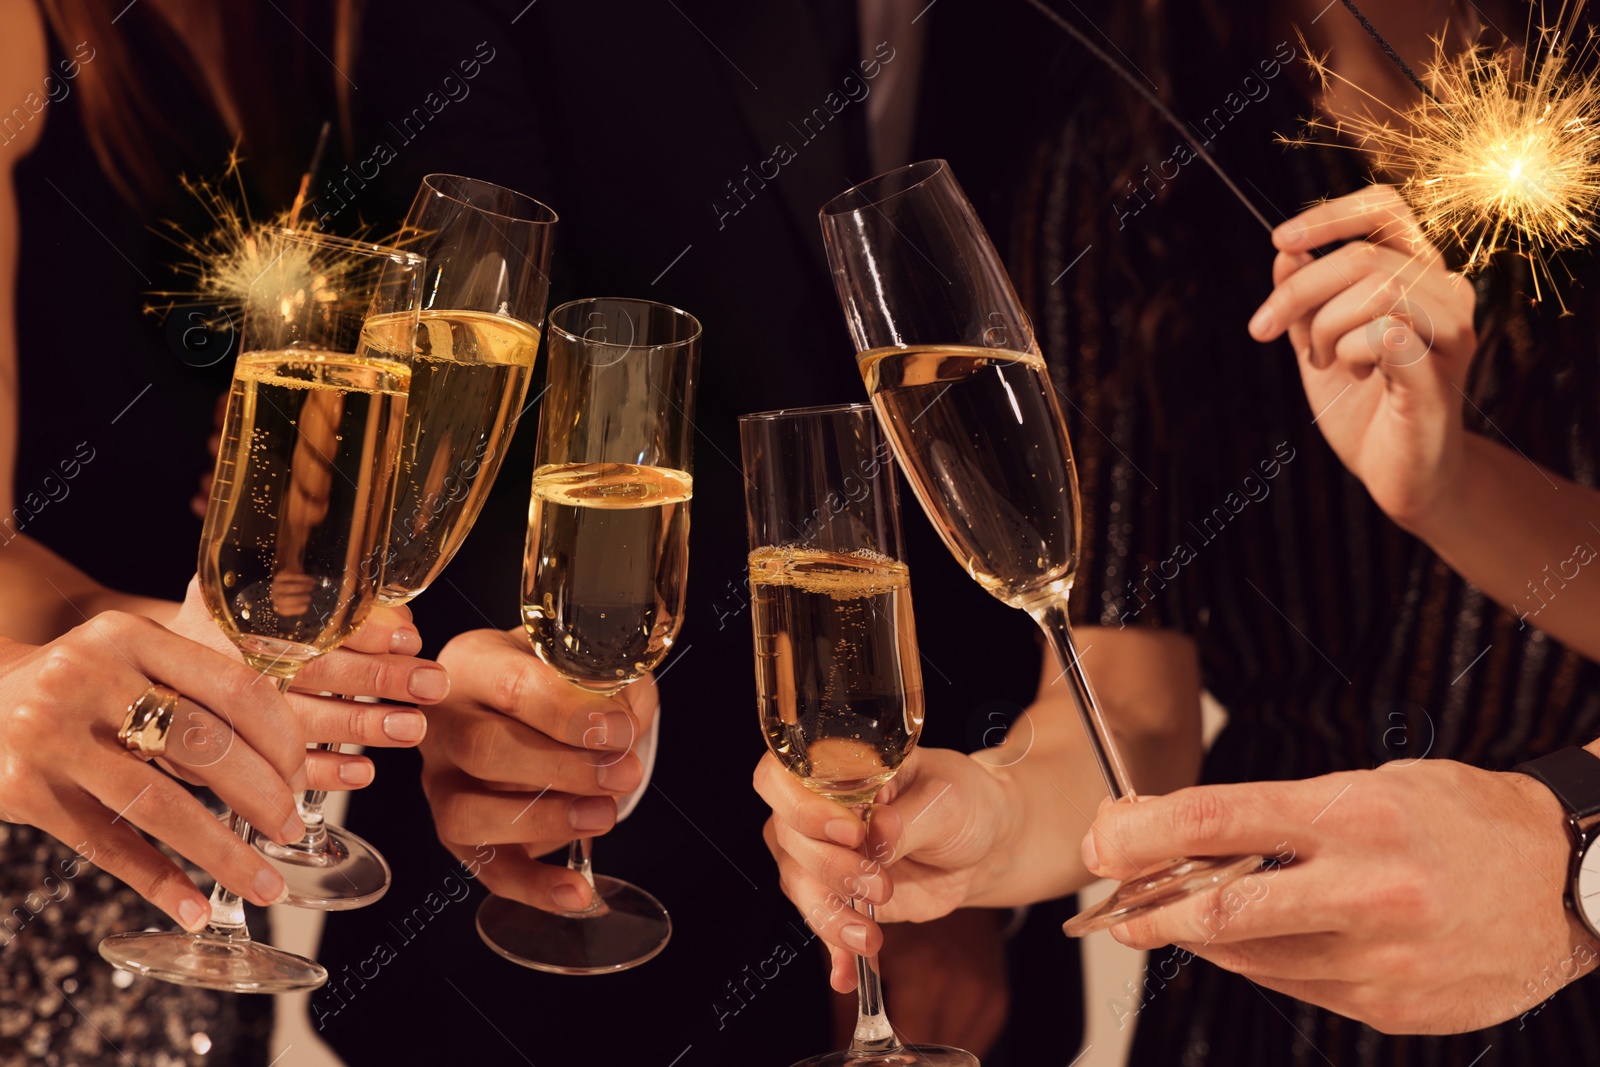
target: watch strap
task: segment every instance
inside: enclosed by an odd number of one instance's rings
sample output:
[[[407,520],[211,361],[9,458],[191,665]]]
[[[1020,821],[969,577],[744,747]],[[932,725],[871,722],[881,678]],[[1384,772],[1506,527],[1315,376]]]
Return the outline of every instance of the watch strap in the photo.
[[[1600,757],[1580,747],[1569,747],[1517,766],[1512,770],[1534,778],[1551,790],[1573,818],[1581,821],[1600,814]]]

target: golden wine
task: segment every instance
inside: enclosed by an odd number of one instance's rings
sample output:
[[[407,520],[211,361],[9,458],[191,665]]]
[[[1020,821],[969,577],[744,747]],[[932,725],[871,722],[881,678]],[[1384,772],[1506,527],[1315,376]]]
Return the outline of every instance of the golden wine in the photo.
[[[360,355],[285,350],[242,354],[236,363],[201,544],[199,564],[202,593],[212,615],[254,668],[273,675],[289,675],[307,660],[337,645],[362,622],[375,600],[409,381],[409,369],[402,363]]]
[[[810,788],[849,805],[870,800],[912,751],[922,728],[924,696],[912,614],[908,568],[902,563],[863,550],[846,554],[787,547],[762,547],[749,554],[760,720],[772,753]]]
[[[1032,353],[954,346],[876,349],[859,355],[859,369],[911,486],[949,549],[978,583],[1003,602],[1025,610],[1062,600],[1070,589],[1076,565],[1079,533],[1075,472],[1065,426],[1043,358]]]
[[[434,310],[420,313],[393,515],[383,573],[383,601],[401,604],[422,593],[453,557],[476,520],[508,450],[523,407],[540,340],[537,328],[508,317],[485,312]],[[374,318],[368,331],[383,330],[385,317],[410,322],[406,315]]]
[[[534,472],[522,590],[522,618],[537,655],[570,682],[597,692],[612,693],[656,667],[668,652],[682,622],[688,557],[689,509],[693,479],[685,471],[621,463],[545,464]]]

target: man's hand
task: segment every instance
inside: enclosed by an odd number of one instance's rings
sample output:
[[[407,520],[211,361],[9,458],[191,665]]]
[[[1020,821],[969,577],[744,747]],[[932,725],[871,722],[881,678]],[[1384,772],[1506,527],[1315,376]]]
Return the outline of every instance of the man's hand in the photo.
[[[1527,1013],[1600,960],[1600,949],[1564,904],[1570,846],[1564,811],[1548,790],[1524,775],[1485,772],[1453,761],[1430,760],[1300,781],[1204,786],[1130,803],[1105,803],[1083,845],[1085,863],[1099,875],[1120,879],[1175,857],[1258,853],[1290,860],[1283,868],[1251,874],[1112,929],[1114,938],[1134,948],[1151,948],[1170,943],[1265,986],[1394,1033],[1453,1033],[1477,1029]]]
[[[535,860],[576,838],[602,835],[618,821],[618,802],[642,783],[645,768],[636,752],[654,725],[659,703],[653,679],[647,676],[613,697],[603,697],[568,684],[533,654],[521,628],[509,631],[477,630],[456,636],[439,657],[455,683],[449,698],[428,711],[429,729],[423,744],[423,782],[441,841],[465,862],[480,844],[523,846],[520,852],[506,849],[481,867],[480,879],[496,894],[547,910],[578,910],[588,904],[591,891],[582,877],[564,867]]]
[[[832,953],[831,986],[840,993],[855,989],[854,953],[877,954],[883,938],[882,927],[848,905],[853,898],[876,904],[882,922],[927,922],[964,906],[981,867],[1010,842],[1016,806],[1006,802],[1005,772],[951,750],[919,748],[908,758],[874,804],[869,834],[849,808],[812,792],[782,768],[770,753],[763,756],[753,778],[756,790],[775,812],[765,825],[765,839],[778,864],[781,887]]]

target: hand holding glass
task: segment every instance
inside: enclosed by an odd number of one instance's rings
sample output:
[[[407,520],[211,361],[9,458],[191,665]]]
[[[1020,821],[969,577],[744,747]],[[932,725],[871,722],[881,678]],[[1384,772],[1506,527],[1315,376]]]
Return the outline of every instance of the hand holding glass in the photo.
[[[249,664],[283,691],[304,663],[332,649],[359,627],[376,602],[416,328],[421,258],[405,251],[312,234],[284,232],[273,235],[277,255],[251,288],[200,549],[199,580],[206,606]],[[203,933],[124,933],[102,940],[100,954],[118,967],[171,982],[236,992],[278,992],[315,988],[328,978],[318,963],[250,941],[240,898],[219,885],[212,895],[212,923]],[[231,826],[248,841],[251,828],[235,813]]]
[[[658,666],[670,650],[682,622],[687,571],[694,391],[701,329],[694,317],[665,305],[643,300],[595,299],[562,304],[549,316],[547,388],[542,404],[522,587],[522,616],[534,652],[566,681],[599,696],[611,697]],[[589,908],[555,914],[491,895],[477,913],[479,933],[494,951],[526,967],[566,974],[600,974],[634,967],[661,952],[672,933],[667,912],[654,897],[629,883],[592,874],[589,838],[572,843],[568,864],[594,888]]]
[[[1133,787],[1079,660],[1068,624],[1068,600],[1078,559],[1078,492],[1065,422],[1033,331],[988,236],[944,160],[933,160],[895,170],[846,191],[821,208],[821,220],[828,256],[867,390],[917,498],[951,552],[975,580],[1004,603],[1030,613],[1054,649],[1112,798],[1133,797]],[[1102,929],[1259,867],[1261,856],[1179,860],[1124,881],[1104,902],[1069,921],[1064,930],[1073,937]]]
[[[452,175],[427,175],[407,216],[402,238],[427,261],[415,338],[415,355],[403,427],[387,550],[375,562],[382,566],[379,604],[404,605],[421,593],[449,563],[476,521],[510,445],[528,391],[547,297],[555,214],[540,202],[493,184]],[[257,844],[289,885],[289,904],[326,910],[345,910],[377,901],[391,884],[388,864],[369,842],[323,818],[325,791],[306,792],[299,804],[307,835],[290,847],[257,836]]]
[[[850,806],[866,822],[870,817],[873,798],[912,752],[922,729],[924,696],[899,517],[894,464],[869,404],[774,411],[740,418],[750,545],[749,565],[760,721],[771,753],[810,789]],[[962,1050],[933,1045],[903,1046],[886,1016],[876,959],[857,956],[858,1020],[850,1049],[809,1059],[798,1067],[978,1067],[977,1059]]]

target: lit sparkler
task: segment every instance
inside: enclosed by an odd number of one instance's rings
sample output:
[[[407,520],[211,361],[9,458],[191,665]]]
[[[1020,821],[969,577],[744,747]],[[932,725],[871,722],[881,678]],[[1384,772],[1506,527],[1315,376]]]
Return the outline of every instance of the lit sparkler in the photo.
[[[1536,301],[1553,282],[1558,255],[1589,243],[1600,203],[1600,74],[1596,70],[1596,37],[1579,19],[1584,0],[1578,0],[1569,14],[1566,2],[1554,23],[1533,28],[1526,51],[1475,44],[1452,56],[1441,37],[1434,39],[1435,53],[1425,72],[1424,97],[1412,107],[1397,110],[1336,72],[1308,50],[1308,63],[1324,92],[1335,81],[1365,96],[1371,105],[1365,115],[1337,121],[1314,118],[1289,143],[1329,143],[1368,151],[1381,177],[1394,181],[1415,213],[1424,236],[1436,246],[1459,249],[1464,272],[1473,273],[1506,249],[1530,261]]]
[[[243,184],[240,156],[235,148],[221,177],[215,180],[180,178],[181,187],[201,205],[212,223],[209,232],[197,238],[169,220],[164,235],[186,253],[187,261],[174,268],[190,282],[186,288],[151,294],[168,300],[163,306],[147,305],[146,311],[164,316],[178,306],[222,309],[223,313],[246,310],[254,293],[275,303],[281,293],[304,290],[314,299],[334,299],[340,288],[336,280],[346,269],[359,269],[364,263],[353,258],[347,265],[323,249],[313,260],[314,246],[285,239],[286,235],[319,233],[321,226],[303,217],[307,194],[321,159],[330,128],[325,123],[314,155],[291,208],[259,221],[252,216]]]

